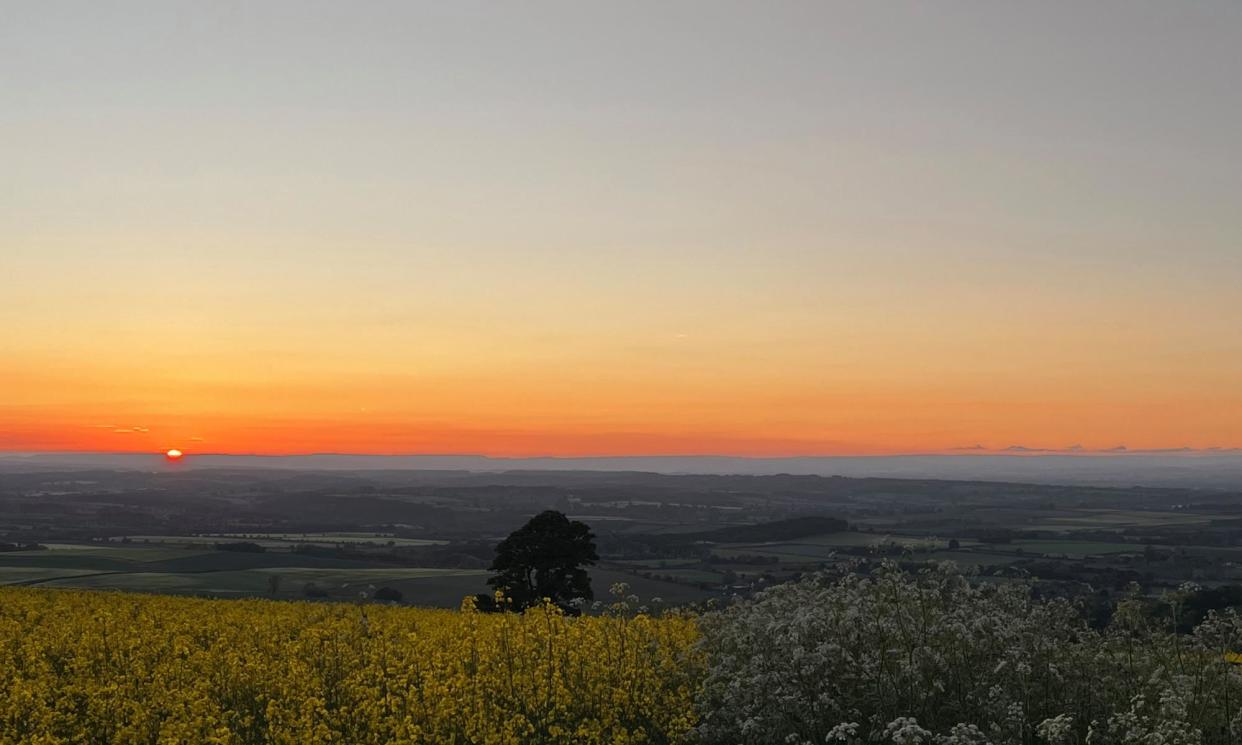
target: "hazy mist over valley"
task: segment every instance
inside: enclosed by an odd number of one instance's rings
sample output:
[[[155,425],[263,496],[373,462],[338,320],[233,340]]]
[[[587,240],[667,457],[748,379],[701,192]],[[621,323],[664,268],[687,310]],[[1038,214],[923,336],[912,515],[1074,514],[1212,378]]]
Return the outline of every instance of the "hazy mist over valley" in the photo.
[[[279,456],[235,455],[195,455],[171,467],[162,456],[139,454],[73,453],[0,453],[0,470],[37,470],[45,468],[114,468],[162,470],[172,468],[265,468],[323,470],[457,470],[483,472],[562,470],[575,471],[637,471],[667,474],[770,475],[784,474],[828,476],[1007,481],[1049,484],[1079,484],[1221,488],[1242,488],[1242,452],[1234,450],[1186,451],[1159,453],[1093,454],[996,454],[796,457],[774,458],[711,456],[651,456],[508,458],[466,455],[379,456],[334,454]]]

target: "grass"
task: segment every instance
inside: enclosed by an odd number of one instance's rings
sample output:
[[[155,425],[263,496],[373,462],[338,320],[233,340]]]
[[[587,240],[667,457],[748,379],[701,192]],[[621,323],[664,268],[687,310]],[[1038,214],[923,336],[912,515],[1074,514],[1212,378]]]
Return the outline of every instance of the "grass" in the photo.
[[[1076,510],[1065,514],[1055,515],[1036,515],[1033,527],[1069,530],[1080,529],[1096,529],[1206,524],[1222,516],[1205,513],[1175,512],[1165,512],[1134,510]]]
[[[699,589],[690,585],[648,579],[608,567],[597,566],[590,570],[593,591],[597,600],[609,601],[609,587],[616,582],[624,582],[630,586],[630,592],[639,596],[641,602],[646,603],[657,597],[662,598],[666,605],[699,602],[715,596],[717,594]]]
[[[448,541],[438,540],[395,537],[385,534],[338,532],[313,532],[309,533],[230,533],[187,535],[139,535],[123,536],[131,542],[120,546],[143,545],[192,546],[234,542],[245,542],[254,543],[268,549],[291,549],[297,545],[333,546],[343,544],[377,546],[419,546],[444,545]],[[112,540],[118,541],[123,537],[116,537]]]
[[[93,573],[94,570],[86,569],[65,569],[50,567],[16,567],[6,566],[0,568],[0,585],[14,585],[42,583],[52,579]]]
[[[146,562],[159,561],[213,553],[214,549],[199,546],[192,548],[160,545],[136,546],[128,544],[47,544],[47,550],[11,552],[0,554],[0,562],[9,557],[35,559],[51,558],[55,560],[117,562]]]
[[[793,544],[772,544],[761,546],[736,546],[720,547],[713,550],[713,554],[723,559],[731,559],[750,556],[760,556],[774,558],[784,562],[814,562],[825,561],[833,557],[836,552],[836,548],[831,546],[820,546]]]
[[[113,541],[119,541],[123,538],[129,538],[129,543],[119,544],[123,546],[174,546],[189,547],[204,546],[209,547],[219,543],[237,542],[242,541],[251,542],[266,548],[289,548],[295,544],[285,541],[270,539],[247,539],[217,535],[213,536],[198,535],[188,536],[156,535],[132,535],[132,536],[113,537]]]
[[[1142,552],[1143,548],[1142,544],[1113,542],[1038,540],[1018,540],[1011,544],[1014,549],[1021,548],[1024,552],[1048,555],[1068,555],[1079,556],[1120,554]]]
[[[1003,554],[972,550],[970,551],[947,551],[933,552],[925,557],[931,560],[938,561],[950,561],[962,565],[976,565],[980,566],[995,565],[1004,565],[1011,564],[1021,558],[1013,554]]]
[[[236,595],[268,595],[270,578],[274,575],[281,578],[280,597],[300,597],[306,584],[314,584],[334,597],[353,597],[371,587],[390,586],[414,590],[427,589],[412,585],[411,581],[452,579],[461,581],[447,583],[453,586],[453,604],[460,603],[457,586],[469,589],[482,584],[487,574],[480,570],[466,570],[410,568],[337,570],[299,567],[281,567],[227,571],[212,571],[192,573],[148,572],[121,572],[78,576],[44,582],[43,586],[183,594]],[[412,592],[416,597],[428,593]]]
[[[718,584],[723,581],[723,577],[722,573],[707,570],[695,569],[686,569],[676,568],[678,569],[656,570],[657,574],[669,576],[681,582],[697,582]]]
[[[446,545],[449,541],[398,537],[384,534],[349,532],[317,532],[315,533],[226,533],[200,537],[209,538],[214,542],[233,541],[272,541],[280,545],[295,544],[313,544],[322,545],[353,544],[415,546]]]
[[[912,549],[945,549],[948,543],[946,539],[892,535],[877,533],[839,532],[783,542],[739,544],[723,544],[712,549],[714,554],[725,559],[747,556],[759,556],[770,557],[787,562],[823,561],[833,558],[841,548],[873,547],[898,545]]]
[[[650,569],[660,569],[691,565],[700,563],[700,559],[696,558],[670,558],[666,559],[654,559],[622,560],[614,563]]]
[[[47,550],[0,553],[0,584],[28,584],[49,587],[118,590],[152,593],[208,595],[228,597],[269,596],[271,576],[280,576],[279,598],[301,598],[306,584],[313,583],[335,599],[350,599],[366,588],[389,586],[402,592],[406,603],[425,606],[456,608],[467,594],[490,593],[486,570],[390,566],[362,561],[279,552],[254,553],[217,551],[203,546],[188,549],[161,543],[131,544],[55,544]],[[644,602],[657,595],[674,604],[700,601],[712,595],[693,586],[638,577],[625,570],[646,567],[600,566],[590,570],[596,598],[607,599],[611,584],[625,581]]]
[[[884,533],[870,533],[848,531],[801,538],[778,545],[812,545],[846,547],[873,546],[878,545],[895,544],[915,546],[921,546],[931,543],[947,545],[947,539],[915,536],[895,535]],[[964,540],[963,545],[974,542]]]

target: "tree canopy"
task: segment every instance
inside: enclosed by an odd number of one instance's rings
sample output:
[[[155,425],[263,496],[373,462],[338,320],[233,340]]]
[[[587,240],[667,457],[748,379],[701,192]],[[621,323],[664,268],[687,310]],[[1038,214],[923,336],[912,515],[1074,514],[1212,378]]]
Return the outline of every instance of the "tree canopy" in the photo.
[[[490,585],[503,592],[517,610],[540,603],[545,597],[566,608],[575,599],[593,600],[589,575],[584,567],[595,563],[598,559],[593,535],[586,523],[571,520],[561,512],[549,510],[537,515],[497,545],[495,559],[490,568],[495,574],[487,581]]]

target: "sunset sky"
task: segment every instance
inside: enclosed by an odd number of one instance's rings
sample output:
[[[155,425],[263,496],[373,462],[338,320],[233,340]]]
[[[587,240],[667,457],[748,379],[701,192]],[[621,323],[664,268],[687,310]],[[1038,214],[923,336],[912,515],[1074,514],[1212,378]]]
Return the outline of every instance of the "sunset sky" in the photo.
[[[818,454],[934,452],[963,447],[1242,447],[1242,4],[1235,2],[953,3],[638,3],[0,2],[0,450],[186,451],[223,453]]]

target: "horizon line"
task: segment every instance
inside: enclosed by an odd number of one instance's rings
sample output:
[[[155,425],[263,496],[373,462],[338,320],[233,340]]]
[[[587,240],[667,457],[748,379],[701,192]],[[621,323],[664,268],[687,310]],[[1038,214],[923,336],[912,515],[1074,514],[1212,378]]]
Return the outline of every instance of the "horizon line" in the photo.
[[[555,454],[501,455],[473,452],[423,452],[393,453],[321,451],[282,453],[242,452],[195,452],[179,447],[186,459],[214,457],[291,458],[328,457],[383,458],[474,458],[503,461],[544,460],[587,460],[602,459],[625,460],[650,459],[727,459],[761,461],[766,460],[804,460],[840,458],[867,459],[923,457],[995,456],[1023,457],[1056,456],[1087,457],[1141,455],[1205,455],[1242,454],[1242,447],[1177,448],[1129,448],[1124,446],[1102,449],[1067,448],[1061,449],[1012,446],[998,449],[974,447],[939,450],[879,453],[768,454],[692,453],[586,454]],[[0,457],[27,457],[50,455],[140,456],[163,457],[165,450],[46,450],[0,449]]]

